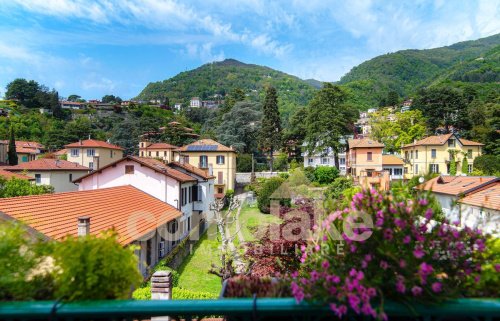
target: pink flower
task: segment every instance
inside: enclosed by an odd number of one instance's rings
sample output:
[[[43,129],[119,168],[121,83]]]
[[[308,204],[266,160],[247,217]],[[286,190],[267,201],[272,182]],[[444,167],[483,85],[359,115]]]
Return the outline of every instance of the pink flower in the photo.
[[[433,214],[433,210],[430,208],[428,208],[425,213],[425,217],[428,221],[429,220],[432,218]]]
[[[437,293],[440,292],[441,292],[442,288],[442,284],[439,282],[434,282],[431,287],[433,291]]]
[[[418,286],[413,286],[415,287],[412,287],[411,291],[414,296],[418,296],[421,295],[422,291],[422,288]]]
[[[410,243],[411,239],[412,238],[408,235],[406,235],[403,239],[403,243],[406,244]]]
[[[421,247],[419,246],[413,251],[413,255],[418,259],[422,258],[425,254],[425,253]]]
[[[400,259],[399,264],[399,265],[401,268],[405,268],[406,266],[407,265],[405,260],[404,259]]]
[[[387,262],[382,260],[380,263],[380,267],[385,270],[389,267],[388,263]]]
[[[419,203],[420,206],[426,206],[428,204],[428,200],[426,199],[420,199],[418,203]]]
[[[329,268],[330,264],[329,262],[325,260],[325,261],[322,262],[322,268],[326,270],[327,269]]]
[[[384,239],[388,240],[392,240],[393,236],[393,233],[391,229],[385,229],[383,235],[384,233]]]
[[[406,222],[403,220],[399,218],[396,218],[394,221],[395,225],[402,229],[406,226]]]
[[[500,264],[495,264],[494,267],[497,273],[500,273]]]
[[[406,289],[406,288],[403,282],[402,281],[398,281],[396,284],[396,290],[400,293],[405,293]]]

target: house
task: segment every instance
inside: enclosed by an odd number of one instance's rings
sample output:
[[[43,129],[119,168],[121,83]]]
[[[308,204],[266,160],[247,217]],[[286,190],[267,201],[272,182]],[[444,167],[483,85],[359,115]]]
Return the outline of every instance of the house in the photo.
[[[359,177],[363,171],[369,177],[372,172],[383,171],[382,158],[382,151],[384,147],[384,144],[378,142],[368,138],[361,139],[348,139],[347,166],[347,172],[354,177]]]
[[[60,101],[60,107],[63,109],[75,109],[73,110],[83,109],[87,106],[86,105],[85,103],[66,101]]]
[[[45,152],[45,147],[41,144],[37,142],[27,141],[16,141],[16,151],[18,158],[18,163],[28,162],[36,159],[41,154]],[[4,163],[8,163],[8,150],[9,140],[0,140],[0,162]]]
[[[202,102],[200,98],[198,97],[193,97],[192,99],[191,97],[190,103],[190,107],[193,108],[198,108],[202,106]]]
[[[123,149],[119,146],[102,141],[91,139],[89,139],[65,145],[65,148],[69,151],[67,154],[67,160],[89,168],[92,170],[96,170],[113,162],[123,157]]]
[[[142,157],[160,159],[166,162],[170,162],[174,160],[173,155],[173,151],[179,147],[166,143],[153,143],[145,141],[141,141],[139,144],[139,156]]]
[[[175,160],[187,164],[206,170],[210,175],[214,175],[216,177],[215,184],[215,193],[218,198],[223,197],[227,190],[234,190],[235,186],[236,168],[236,151],[231,147],[225,146],[211,139],[202,139],[179,148],[175,150]]]
[[[182,104],[180,103],[175,103],[174,105],[174,109],[178,111],[180,111],[182,107]]]
[[[402,180],[403,178],[403,172],[404,164],[403,160],[396,156],[392,155],[382,155],[382,166],[384,171],[388,171],[390,180]]]
[[[305,151],[301,154],[304,158],[304,167],[309,167],[328,166],[335,167],[335,153],[331,148],[327,148],[324,153],[312,153]],[[339,170],[340,174],[345,175],[346,173],[346,155],[345,151],[338,154],[339,166]]]
[[[68,153],[67,149],[63,149],[59,150],[53,153],[54,157],[61,159],[63,159],[67,158],[67,151]]]
[[[437,199],[445,215],[451,222],[460,221],[460,207],[457,202],[463,199],[477,207],[478,203],[476,203],[477,200],[481,200],[481,196],[475,196],[473,201],[468,196],[491,187],[499,182],[500,178],[496,177],[476,176],[440,176],[416,186],[415,189],[420,191],[431,192]]]
[[[206,193],[198,192],[199,188],[198,179],[191,175],[173,168],[158,160],[149,158],[144,158],[133,156],[127,156],[77,179],[74,182],[78,184],[80,191],[92,190],[111,187],[130,185],[174,207],[182,213],[178,221],[178,225],[179,234],[182,238],[186,237],[192,228],[198,226],[200,219],[207,216],[198,206],[194,206],[194,203],[199,202],[200,193],[202,198],[201,201],[206,201],[208,197],[208,190]]]
[[[75,163],[58,159],[53,159],[43,158],[19,164],[17,165],[4,167],[3,169],[10,172],[18,173],[22,173],[35,179],[35,183],[38,185],[49,185],[53,186],[55,192],[65,192],[78,190],[78,188],[72,181],[88,173],[90,169]]]
[[[476,157],[481,155],[483,144],[476,142],[460,138],[452,133],[447,134],[427,137],[402,147],[402,155],[404,155],[405,166],[404,169],[404,176],[408,179],[418,175],[423,175],[427,173],[450,174],[450,161],[453,157],[456,162],[457,174],[467,174],[473,172],[473,162]],[[467,173],[461,173],[462,163],[467,157],[468,167]]]
[[[104,231],[114,229],[118,234],[118,240],[123,246],[136,245],[140,248],[135,252],[139,259],[139,269],[146,276],[149,267],[157,263],[159,259],[168,253],[171,247],[167,247],[176,239],[175,231],[171,228],[182,214],[177,209],[131,186],[120,186],[109,188],[86,191],[81,191],[9,198],[0,199],[0,220],[17,220],[26,224],[29,232],[36,235],[41,234],[47,239],[61,240],[68,236],[97,235]]]
[[[486,233],[494,234],[496,237],[500,237],[500,181],[496,181],[496,182],[481,190],[468,195],[458,201],[460,208],[460,220],[463,225],[480,229]]]
[[[20,179],[23,180],[34,181],[35,179],[36,178],[27,175],[15,173],[16,172],[12,172],[2,169],[0,169],[0,176],[8,180],[12,178]]]

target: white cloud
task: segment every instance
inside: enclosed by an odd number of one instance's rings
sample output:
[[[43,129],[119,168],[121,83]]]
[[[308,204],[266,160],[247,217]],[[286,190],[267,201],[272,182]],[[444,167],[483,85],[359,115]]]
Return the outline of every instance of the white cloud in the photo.
[[[206,43],[201,45],[195,44],[187,44],[185,52],[189,57],[196,58],[202,61],[203,63],[224,60],[225,56],[223,51],[219,51],[217,54],[213,52],[213,43]]]
[[[282,45],[278,42],[272,39],[266,34],[262,34],[253,38],[250,43],[252,47],[263,53],[270,54],[276,57],[282,57],[292,49],[292,45]]]
[[[115,81],[114,83],[111,79],[93,74],[81,83],[81,86],[85,91],[94,90],[113,92],[116,86]]]
[[[15,60],[29,62],[39,61],[40,59],[39,55],[34,52],[28,48],[9,43],[3,42],[0,38],[0,58],[4,58],[10,60]]]

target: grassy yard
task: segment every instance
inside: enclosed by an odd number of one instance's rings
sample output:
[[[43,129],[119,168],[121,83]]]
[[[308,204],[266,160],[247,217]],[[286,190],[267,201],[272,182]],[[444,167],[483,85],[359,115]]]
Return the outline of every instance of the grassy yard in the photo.
[[[219,265],[220,263],[218,247],[220,243],[217,239],[209,239],[206,232],[193,249],[193,254],[187,257],[177,271],[180,273],[179,282],[179,287],[195,291],[201,291],[219,295],[221,288],[221,282],[219,277],[208,273],[208,271],[213,263]]]
[[[264,227],[272,223],[280,223],[280,219],[270,214],[264,214],[260,212],[256,204],[250,207],[246,202],[241,210],[239,219],[241,227],[241,231],[246,242],[247,241],[252,241],[256,240],[256,232],[259,227]]]

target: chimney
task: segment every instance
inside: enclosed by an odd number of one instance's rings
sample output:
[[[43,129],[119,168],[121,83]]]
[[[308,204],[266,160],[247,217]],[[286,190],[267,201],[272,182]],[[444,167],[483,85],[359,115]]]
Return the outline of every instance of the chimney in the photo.
[[[61,160],[57,159],[55,161],[55,166],[58,167],[59,167],[60,163],[60,161]]]
[[[82,217],[78,217],[78,236],[84,236],[89,235],[90,231],[90,217],[86,216]]]

